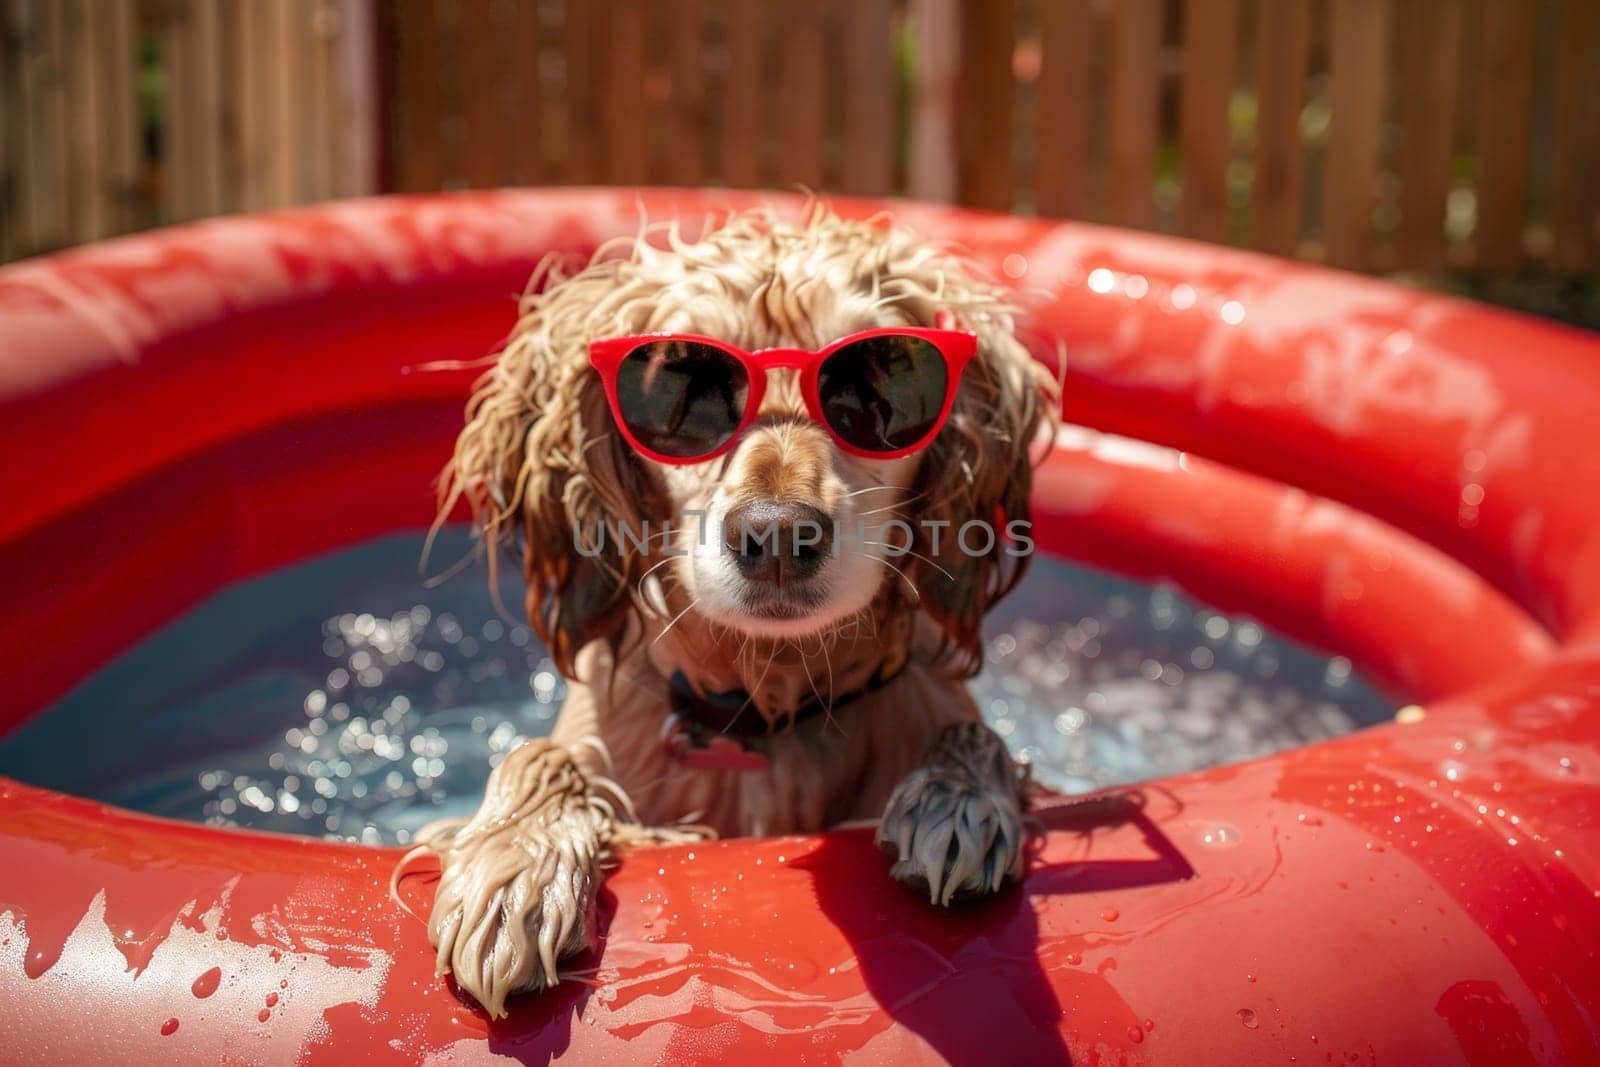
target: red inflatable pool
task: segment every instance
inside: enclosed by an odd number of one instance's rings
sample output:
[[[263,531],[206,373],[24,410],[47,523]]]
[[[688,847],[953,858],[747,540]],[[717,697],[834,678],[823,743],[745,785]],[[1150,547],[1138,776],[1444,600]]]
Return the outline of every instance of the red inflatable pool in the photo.
[[[437,981],[422,925],[387,896],[396,851],[169,823],[0,779],[0,1029],[16,1062],[483,1060],[564,1053],[581,1062],[882,1060],[1381,1063],[1596,1062],[1600,1040],[1600,339],[1565,329],[1348,275],[1155,237],[907,204],[894,213],[929,236],[955,238],[1023,290],[1042,349],[1066,345],[1070,429],[1039,477],[1035,519],[1043,549],[1138,575],[1168,575],[1205,600],[1346,656],[1411,707],[1395,723],[1271,758],[1044,807],[1045,837],[1023,886],[977,908],[931,911],[890,881],[866,831],[703,845],[628,857],[605,884],[609,920],[593,986],[570,983],[492,1023]],[[0,270],[0,644],[6,664],[0,731],[14,728],[95,668],[229,581],[431,518],[431,480],[450,447],[470,371],[415,371],[423,362],[484,356],[513,323],[513,296],[545,251],[583,252],[650,217],[694,217],[756,199],[738,194],[608,191],[494,193],[350,203],[137,236]]]

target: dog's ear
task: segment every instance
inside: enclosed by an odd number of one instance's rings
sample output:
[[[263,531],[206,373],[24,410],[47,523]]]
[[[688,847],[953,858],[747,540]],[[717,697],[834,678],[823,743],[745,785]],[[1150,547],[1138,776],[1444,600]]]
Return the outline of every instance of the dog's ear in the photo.
[[[917,528],[918,551],[930,559],[915,562],[923,608],[940,626],[946,639],[938,657],[962,676],[972,676],[982,666],[981,623],[984,614],[1022,579],[1029,562],[1030,493],[1032,480],[1030,450],[1042,420],[1055,418],[1058,388],[1054,375],[1031,355],[1016,338],[1009,315],[994,311],[970,326],[979,336],[979,355],[967,366],[951,417],[924,457],[917,489],[921,503]],[[936,550],[928,520],[943,521]],[[979,524],[962,534],[967,523]]]
[[[520,548],[527,585],[527,619],[563,673],[572,677],[577,651],[595,639],[619,640],[629,603],[628,589],[637,561],[632,555],[652,496],[648,478],[613,426],[602,385],[586,359],[587,331],[573,311],[591,295],[564,291],[585,281],[580,275],[529,299],[520,325],[491,370],[476,385],[454,455],[443,479],[442,515],[464,496],[489,550],[492,588],[497,554],[502,547]],[[622,527],[631,532],[634,542],[618,536]]]

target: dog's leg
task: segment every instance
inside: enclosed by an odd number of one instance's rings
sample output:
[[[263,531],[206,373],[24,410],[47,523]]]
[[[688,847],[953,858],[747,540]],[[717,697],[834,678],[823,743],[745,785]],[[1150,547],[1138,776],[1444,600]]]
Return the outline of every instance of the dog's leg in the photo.
[[[470,821],[429,836],[426,844],[440,855],[441,874],[429,923],[429,936],[437,950],[437,973],[452,973],[458,986],[482,1004],[492,1017],[503,1017],[508,995],[550,987],[558,982],[558,961],[592,945],[594,896],[600,879],[599,865],[615,819],[614,807],[596,792],[569,748],[540,738],[519,744],[490,775],[483,804]]]
[[[970,721],[947,726],[937,736],[922,764],[901,782],[890,797],[876,835],[877,845],[893,858],[892,876],[940,904],[995,893],[1006,879],[1021,875],[1025,844],[1024,817],[1027,778],[1014,764],[1001,739],[982,722]]]
[[[610,760],[598,736],[593,689],[573,681],[552,738],[521,741],[490,774],[480,809],[470,820],[427,828],[418,839],[439,855],[441,874],[429,923],[429,936],[437,951],[437,972],[449,975],[494,1017],[504,1017],[506,999],[514,994],[544,990],[560,981],[559,961],[592,947],[595,941],[594,903],[603,865],[614,848],[701,840],[709,833],[698,827],[647,828],[637,824],[628,796],[609,778]]]

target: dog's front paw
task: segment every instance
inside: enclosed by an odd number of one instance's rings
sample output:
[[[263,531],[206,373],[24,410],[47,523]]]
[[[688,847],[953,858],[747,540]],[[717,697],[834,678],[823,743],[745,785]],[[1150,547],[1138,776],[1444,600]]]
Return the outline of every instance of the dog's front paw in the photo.
[[[441,875],[429,924],[440,974],[451,973],[458,987],[478,1001],[492,1017],[504,1017],[506,999],[514,994],[541,991],[559,982],[558,962],[591,947],[594,937],[593,901],[600,876],[598,863],[608,822],[605,812],[591,801],[585,780],[562,748],[537,740],[515,748],[492,776],[483,807],[474,819],[429,845],[440,853]]]
[[[981,723],[962,723],[944,730],[925,763],[904,779],[891,796],[876,835],[876,844],[893,858],[892,876],[941,905],[995,893],[1006,879],[1020,877],[1025,847],[1022,780],[999,738]]]

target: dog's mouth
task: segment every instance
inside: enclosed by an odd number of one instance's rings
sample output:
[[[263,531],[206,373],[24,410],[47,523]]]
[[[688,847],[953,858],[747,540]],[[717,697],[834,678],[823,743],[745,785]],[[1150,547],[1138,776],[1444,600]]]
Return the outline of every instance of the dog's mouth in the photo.
[[[746,614],[756,619],[778,621],[800,621],[821,613],[826,608],[826,597],[813,581],[778,589],[752,583],[743,596],[743,607]]]

